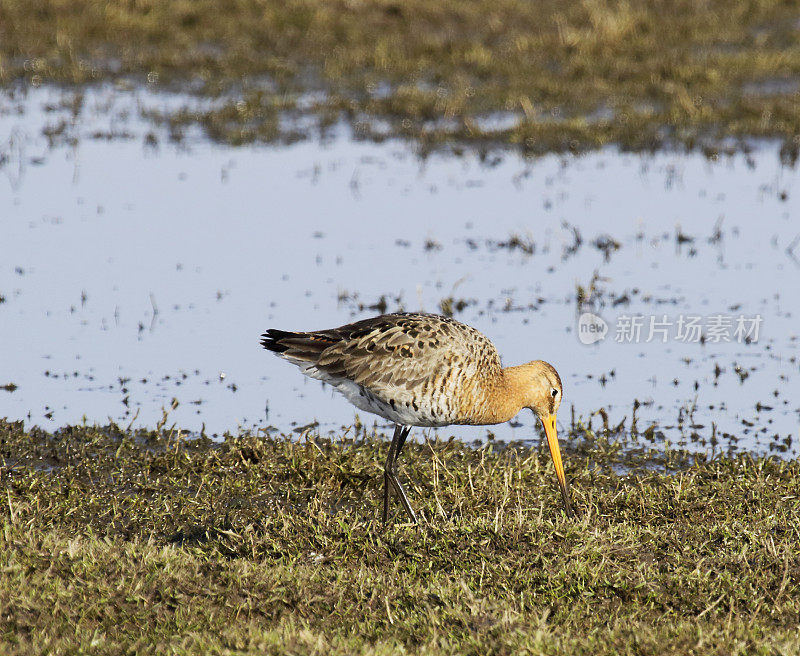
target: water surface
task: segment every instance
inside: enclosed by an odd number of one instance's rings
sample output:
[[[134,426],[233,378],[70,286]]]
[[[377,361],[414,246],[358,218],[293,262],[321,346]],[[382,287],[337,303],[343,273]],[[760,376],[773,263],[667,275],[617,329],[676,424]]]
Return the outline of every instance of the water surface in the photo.
[[[710,161],[700,154],[625,154],[613,149],[578,157],[549,156],[530,161],[512,153],[417,156],[406,143],[357,143],[342,128],[336,137],[276,147],[218,145],[193,132],[176,141],[141,118],[142,109],[186,101],[183,97],[95,89],[76,104],[69,92],[47,87],[0,101],[0,233],[3,251],[0,273],[0,385],[16,384],[14,392],[0,390],[0,415],[51,428],[82,421],[152,427],[167,414],[167,424],[212,433],[269,425],[286,431],[318,421],[322,433],[353,423],[355,412],[341,397],[259,348],[258,337],[266,328],[321,329],[390,310],[448,310],[492,337],[507,365],[543,357],[556,366],[565,384],[560,422],[586,421],[602,407],[613,427],[625,419],[628,430],[635,399],[638,430],[655,423],[668,441],[706,450],[736,448],[797,454],[799,420],[797,294],[800,276],[797,171],[780,165],[777,147],[761,143],[754,152]],[[580,343],[576,330],[579,314],[592,311],[610,325],[607,338],[590,346]],[[533,417],[525,412],[513,423],[489,428],[497,439],[535,438]],[[678,320],[700,316],[705,343],[675,339]],[[738,340],[732,332],[738,317],[761,317],[758,340]],[[639,342],[617,341],[625,316],[642,318],[644,328]],[[708,339],[710,316],[730,318],[729,340]],[[488,429],[460,427],[441,431],[468,440],[486,438]],[[666,344],[658,331],[648,343],[649,319],[670,324]],[[587,301],[578,307],[578,287]]]

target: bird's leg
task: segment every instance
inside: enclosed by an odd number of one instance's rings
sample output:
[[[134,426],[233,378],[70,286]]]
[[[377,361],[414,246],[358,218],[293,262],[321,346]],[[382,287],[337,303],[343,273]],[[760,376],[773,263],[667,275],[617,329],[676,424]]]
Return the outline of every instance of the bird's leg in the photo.
[[[392,467],[393,482],[400,497],[402,503],[407,513],[413,522],[417,524],[417,518],[408,498],[405,489],[397,476],[396,467],[396,463],[399,457],[401,451],[410,433],[411,427],[406,426],[401,434],[394,456],[394,461]]]
[[[384,524],[388,522],[389,504],[391,473],[395,459],[395,453],[396,445],[399,440],[399,436],[403,429],[401,425],[396,425],[391,445],[390,445],[384,472],[384,496],[383,519]]]
[[[401,451],[405,443],[407,438],[410,433],[411,427],[408,426],[404,427],[399,439],[395,450],[394,459],[394,463],[396,463],[399,457]]]
[[[394,459],[391,466],[390,479],[395,488],[400,500],[412,522],[417,523],[417,517],[411,505],[404,487],[397,476],[396,463],[401,451],[410,432],[411,427],[404,427],[399,437],[394,453]]]
[[[404,488],[397,476],[396,467],[396,462],[402,448],[410,432],[410,427],[397,425],[389,451],[385,468],[384,512],[384,523],[388,522],[389,482],[393,485],[405,510],[413,522],[417,524],[417,518],[411,506]]]

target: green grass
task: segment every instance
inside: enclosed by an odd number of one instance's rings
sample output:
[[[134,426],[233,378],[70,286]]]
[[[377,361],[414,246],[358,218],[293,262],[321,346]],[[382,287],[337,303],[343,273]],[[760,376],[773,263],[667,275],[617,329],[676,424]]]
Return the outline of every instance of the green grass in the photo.
[[[441,2],[371,0],[0,0],[0,85],[62,83],[79,86],[108,80],[124,86],[147,84],[153,89],[168,88],[224,99],[212,109],[192,107],[151,117],[169,123],[175,136],[187,125],[201,125],[212,138],[233,143],[298,139],[345,119],[361,138],[409,137],[426,149],[446,144],[511,145],[527,153],[594,148],[610,143],[644,149],[676,144],[710,149],[736,147],[746,137],[776,137],[784,141],[784,158],[794,162],[800,148],[800,6],[790,0],[538,0],[445,0]],[[313,128],[282,118],[312,117]]]
[[[577,431],[565,461],[580,519],[563,516],[548,453],[516,447],[467,447],[454,440],[410,444],[400,466],[423,520],[418,528],[400,523],[384,528],[379,519],[385,440],[363,433],[336,441],[258,436],[227,437],[223,443],[186,439],[176,431],[127,433],[117,428],[71,427],[52,434],[1,421],[0,650],[3,654],[240,653],[309,654],[796,654],[800,649],[800,467],[797,462],[739,456],[729,459],[661,458],[664,474],[637,468],[635,474],[619,475],[619,449],[600,436]]]

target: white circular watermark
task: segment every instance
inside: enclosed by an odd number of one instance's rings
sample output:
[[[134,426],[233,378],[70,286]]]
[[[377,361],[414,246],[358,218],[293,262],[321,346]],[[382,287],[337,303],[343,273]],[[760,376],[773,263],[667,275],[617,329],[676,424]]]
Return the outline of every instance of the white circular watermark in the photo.
[[[608,332],[608,324],[599,316],[589,312],[582,313],[578,320],[578,337],[581,343],[585,345],[593,344],[604,339]]]

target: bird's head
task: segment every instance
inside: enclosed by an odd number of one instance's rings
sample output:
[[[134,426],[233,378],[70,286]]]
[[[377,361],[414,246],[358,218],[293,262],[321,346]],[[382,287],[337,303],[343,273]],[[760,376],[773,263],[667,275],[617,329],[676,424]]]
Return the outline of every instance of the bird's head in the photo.
[[[560,378],[554,367],[545,361],[533,361],[519,367],[524,371],[524,378],[525,384],[523,392],[523,400],[524,406],[529,408],[543,421],[549,417],[555,417],[561,402],[563,390]]]
[[[556,419],[557,412],[561,403],[563,391],[560,377],[554,367],[545,361],[533,361],[517,368],[519,372],[523,407],[528,407],[534,412],[543,425],[559,483],[566,510],[568,516],[572,516],[572,512],[566,480],[557,436]]]

